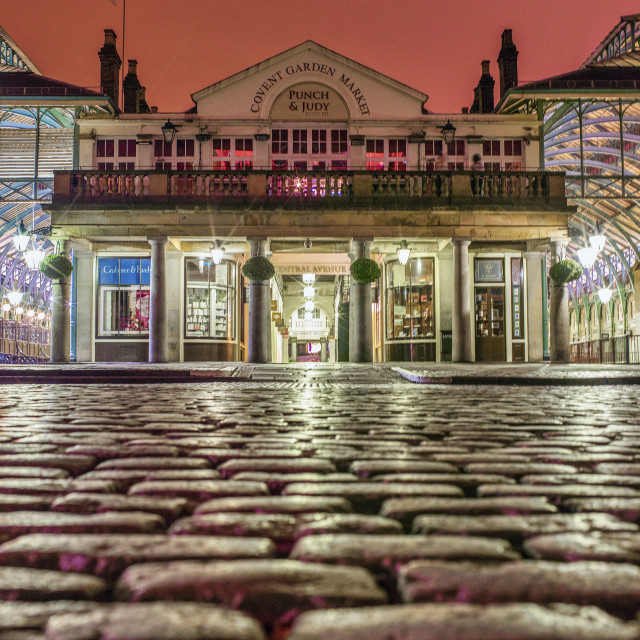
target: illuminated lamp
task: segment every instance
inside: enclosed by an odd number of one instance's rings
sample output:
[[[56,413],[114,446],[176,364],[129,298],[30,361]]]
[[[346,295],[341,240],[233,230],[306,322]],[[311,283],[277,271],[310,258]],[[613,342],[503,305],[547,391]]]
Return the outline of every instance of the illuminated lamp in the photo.
[[[11,291],[6,294],[8,299],[9,299],[10,304],[14,306],[18,305],[21,301],[24,294],[20,291]]]
[[[45,317],[45,313],[42,311],[40,311],[37,315],[37,319],[39,320],[43,320]]]
[[[13,243],[16,250],[20,252],[24,251],[27,247],[29,242],[29,235],[26,230],[22,221],[21,221],[18,229],[16,233],[12,238]]]
[[[598,296],[601,303],[606,304],[610,301],[613,294],[613,291],[605,288],[606,289],[601,289],[597,291]]]
[[[592,247],[585,247],[578,250],[577,253],[579,260],[583,267],[588,269],[592,267],[596,261],[597,255],[597,251]]]
[[[36,242],[34,237],[31,237],[30,244],[31,248],[27,248],[23,253],[23,257],[29,270],[37,270],[45,256],[45,251],[39,248]]]
[[[304,317],[305,321],[308,321],[312,320],[313,314],[310,312],[305,312]]]
[[[199,271],[202,275],[204,268],[205,261],[203,257],[199,258],[198,265]]]
[[[316,278],[315,274],[311,273],[304,273],[303,276],[303,282],[305,285],[309,285],[314,283]]]
[[[305,311],[310,312],[314,311],[315,307],[315,305],[313,301],[311,300],[307,300],[305,303],[304,307]]]
[[[5,313],[11,309],[11,304],[7,302],[2,304],[2,309]]]
[[[447,122],[441,129],[443,139],[446,144],[452,143],[454,139],[456,130],[455,126],[451,124],[450,120],[447,120]]]
[[[161,128],[164,140],[166,143],[171,144],[174,140],[177,128],[169,119],[167,121]]]
[[[224,254],[224,249],[221,245],[220,241],[216,240],[214,245],[212,245],[211,250],[211,256],[213,261],[215,265],[219,265],[222,261]]]
[[[589,241],[592,248],[598,253],[602,251],[604,247],[606,240],[605,236],[597,234],[599,235],[590,236]]]
[[[24,310],[22,306],[17,306],[15,310],[15,312],[17,315],[21,315],[22,314]]]
[[[408,246],[406,240],[403,240],[400,247],[397,252],[398,259],[401,265],[406,265],[408,261],[411,250]]]
[[[304,289],[304,296],[306,299],[310,299],[314,297],[315,293],[314,288],[313,286],[305,286]]]
[[[30,318],[34,317],[35,313],[36,312],[32,309],[28,309],[26,316]]]

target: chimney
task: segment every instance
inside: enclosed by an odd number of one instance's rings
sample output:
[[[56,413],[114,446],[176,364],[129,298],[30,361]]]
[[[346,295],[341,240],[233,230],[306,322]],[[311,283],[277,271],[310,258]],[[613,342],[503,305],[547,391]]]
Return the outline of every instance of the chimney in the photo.
[[[489,113],[493,111],[494,107],[494,88],[495,82],[490,73],[490,60],[482,60],[482,75],[478,84],[479,94],[479,113]]]
[[[123,81],[123,109],[124,113],[138,113],[139,103],[139,91],[141,87],[137,74],[137,60],[128,60],[128,72]]]
[[[505,29],[502,34],[502,47],[497,60],[499,68],[500,80],[500,100],[509,89],[518,85],[518,73],[517,64],[518,52],[512,38],[512,29]]]
[[[111,29],[104,29],[105,39],[104,44],[98,53],[100,60],[100,80],[101,92],[111,98],[115,105],[119,107],[119,80],[120,70],[122,62],[116,48],[116,33]]]
[[[139,113],[150,113],[150,109],[148,104],[146,100],[146,87],[140,86],[138,93],[138,101],[137,106],[138,104],[137,111]]]

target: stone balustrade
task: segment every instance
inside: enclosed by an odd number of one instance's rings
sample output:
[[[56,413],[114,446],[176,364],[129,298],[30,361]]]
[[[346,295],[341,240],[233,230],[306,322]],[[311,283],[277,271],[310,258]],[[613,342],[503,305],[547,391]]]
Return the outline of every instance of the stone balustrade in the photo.
[[[128,170],[78,170],[55,172],[54,205],[100,205],[121,204],[139,205],[194,204],[201,202],[216,204],[244,204],[249,202],[277,206],[297,206],[300,200],[321,205],[339,203],[345,206],[383,204],[392,200],[397,207],[413,207],[419,200],[426,204],[471,204],[475,201],[494,202],[504,205],[509,201],[516,205],[557,201],[565,197],[564,173],[539,171],[501,172],[344,171],[312,171],[308,172],[256,170],[242,171],[196,170],[186,171]]]

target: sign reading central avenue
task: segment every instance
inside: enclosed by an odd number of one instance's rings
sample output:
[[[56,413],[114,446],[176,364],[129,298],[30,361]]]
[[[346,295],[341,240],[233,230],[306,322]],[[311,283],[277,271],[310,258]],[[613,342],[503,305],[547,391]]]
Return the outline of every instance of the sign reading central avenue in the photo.
[[[288,77],[309,73],[322,74],[334,79],[349,91],[354,99],[361,115],[372,115],[363,92],[349,74],[340,71],[336,68],[323,63],[315,62],[301,62],[301,63],[289,65],[283,69],[278,70],[264,80],[259,86],[254,95],[250,109],[254,113],[259,113],[268,92]],[[279,102],[283,95],[278,97]]]

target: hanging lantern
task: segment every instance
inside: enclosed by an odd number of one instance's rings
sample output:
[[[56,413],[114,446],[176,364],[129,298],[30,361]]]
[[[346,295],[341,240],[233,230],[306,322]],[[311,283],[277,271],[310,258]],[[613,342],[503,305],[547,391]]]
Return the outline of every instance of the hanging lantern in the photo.
[[[606,240],[605,236],[598,234],[599,235],[590,236],[589,241],[592,248],[598,253],[602,251],[604,247]]]
[[[18,229],[16,233],[12,238],[13,243],[16,250],[20,252],[24,251],[27,247],[29,242],[29,235],[26,230],[22,221],[21,221]]]
[[[214,245],[211,246],[211,256],[213,261],[215,265],[219,265],[222,261],[224,254],[224,249],[221,244],[219,240],[216,240]]]
[[[32,309],[28,309],[27,314],[26,312],[27,317],[31,318],[34,317],[35,313],[36,312]]]
[[[35,237],[32,236],[29,247],[23,252],[23,256],[29,270],[38,270],[40,265],[45,256],[45,252],[37,244]]]
[[[304,297],[307,299],[311,299],[313,298],[315,294],[314,287],[312,286],[305,286],[304,289]]]
[[[14,306],[18,305],[21,301],[24,294],[20,291],[11,291],[6,294],[8,299],[9,299],[10,304]]]
[[[17,306],[15,309],[15,313],[18,315],[22,315],[22,314],[24,310],[22,306]]]
[[[39,320],[43,320],[45,317],[45,313],[42,311],[40,311],[37,315],[37,319]]]
[[[613,291],[605,288],[606,289],[601,289],[597,291],[598,296],[601,303],[606,304],[608,304],[613,294]]]
[[[308,321],[312,320],[313,315],[312,313],[307,311],[306,313],[305,311],[304,317],[305,321]]]
[[[406,265],[408,261],[411,250],[408,246],[406,240],[403,240],[400,247],[397,252],[398,259],[401,265]]]
[[[2,311],[4,312],[8,312],[11,308],[11,304],[7,302],[2,304]]]
[[[594,264],[596,260],[597,256],[597,251],[592,247],[585,247],[578,250],[577,253],[579,259],[582,266],[587,269],[591,268]]]
[[[315,305],[313,301],[311,300],[307,300],[305,303],[304,307],[305,311],[309,312],[313,312],[315,308]]]
[[[310,285],[314,283],[316,278],[315,274],[311,273],[304,273],[303,276],[303,283],[306,285]]]

